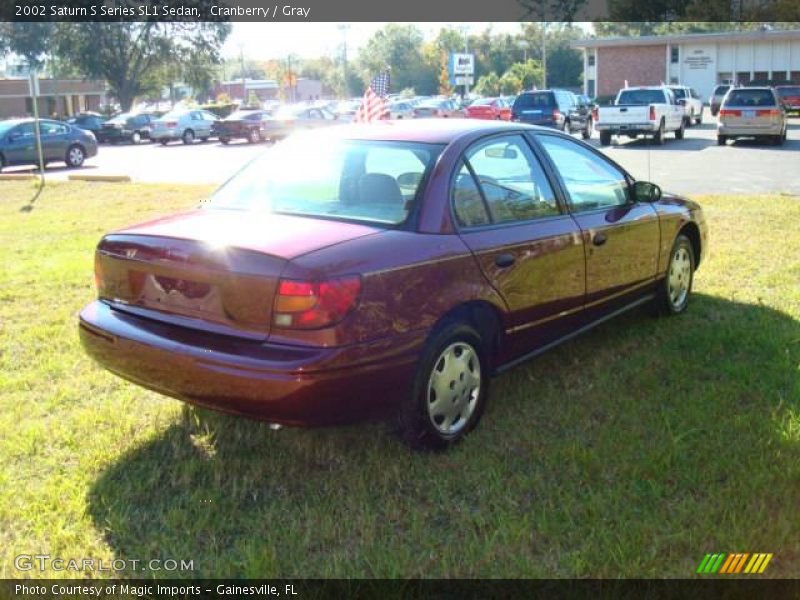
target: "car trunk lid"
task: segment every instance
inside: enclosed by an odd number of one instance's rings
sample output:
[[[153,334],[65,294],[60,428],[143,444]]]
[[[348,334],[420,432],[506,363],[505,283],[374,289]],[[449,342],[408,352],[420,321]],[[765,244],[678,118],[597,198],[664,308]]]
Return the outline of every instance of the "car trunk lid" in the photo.
[[[280,276],[289,260],[295,256],[381,230],[367,226],[299,217],[225,210],[199,209],[191,212],[141,225],[106,236],[99,244],[96,255],[96,276],[100,297],[118,309],[182,326],[250,339],[265,340],[269,337],[274,299]]]

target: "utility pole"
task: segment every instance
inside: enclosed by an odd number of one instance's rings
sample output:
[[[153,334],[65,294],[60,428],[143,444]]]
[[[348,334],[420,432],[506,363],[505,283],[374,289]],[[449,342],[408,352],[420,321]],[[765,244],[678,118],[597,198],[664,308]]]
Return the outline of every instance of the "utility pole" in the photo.
[[[343,38],[343,51],[342,55],[343,63],[343,69],[344,87],[343,87],[345,99],[350,97],[349,85],[348,70],[347,47],[347,33],[350,28],[350,23],[340,23],[337,27],[342,34]]]

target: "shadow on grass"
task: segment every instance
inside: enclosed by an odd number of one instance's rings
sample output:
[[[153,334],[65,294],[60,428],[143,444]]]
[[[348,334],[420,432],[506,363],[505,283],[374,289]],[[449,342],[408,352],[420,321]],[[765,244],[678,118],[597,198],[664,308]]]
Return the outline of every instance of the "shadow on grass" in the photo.
[[[687,315],[670,319],[653,319],[638,312],[629,314],[495,380],[490,404],[481,427],[461,445],[444,454],[414,454],[395,440],[385,425],[272,432],[264,424],[186,408],[181,420],[122,457],[98,477],[89,494],[89,513],[118,557],[194,559],[195,572],[169,575],[274,577],[373,576],[541,577],[546,576],[691,576],[705,551],[775,551],[774,573],[781,574],[781,557],[797,551],[800,449],[786,419],[797,418],[800,322],[774,309],[697,294]]]

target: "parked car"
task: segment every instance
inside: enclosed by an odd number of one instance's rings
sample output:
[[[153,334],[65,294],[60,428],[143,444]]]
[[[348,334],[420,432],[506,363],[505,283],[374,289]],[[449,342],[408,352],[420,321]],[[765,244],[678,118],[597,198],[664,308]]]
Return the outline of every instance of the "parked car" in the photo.
[[[95,136],[97,138],[100,133],[102,126],[107,120],[103,115],[96,113],[81,113],[66,119],[67,123],[77,128],[92,132]]]
[[[80,337],[87,352],[110,371],[147,388],[206,407],[283,424],[322,425],[390,415],[404,440],[416,447],[448,447],[477,425],[487,401],[490,377],[623,312],[645,304],[666,315],[687,309],[695,269],[701,264],[708,233],[699,205],[633,177],[602,153],[564,133],[515,123],[455,119],[382,122],[370,127],[344,126],[300,134],[270,148],[195,210],[108,233],[100,240],[94,260],[99,297],[80,313]]]
[[[601,145],[606,146],[611,143],[612,135],[626,135],[633,139],[640,135],[651,136],[656,143],[664,144],[666,132],[674,132],[676,139],[683,139],[686,125],[683,106],[678,103],[672,91],[667,86],[650,86],[648,87],[633,87],[620,90],[612,106],[600,106],[595,109],[595,128],[599,131]]]
[[[591,113],[588,107],[580,107],[577,98],[573,93],[566,90],[552,89],[523,92],[517,96],[512,109],[512,120],[552,128],[571,133],[581,131],[585,139],[591,135],[590,123]]]
[[[725,145],[728,140],[733,140],[744,137],[752,137],[763,140],[769,140],[776,145],[781,145],[787,138],[787,119],[785,110],[775,90],[770,87],[743,87],[731,89],[723,99],[719,113],[717,138],[719,145]]]
[[[220,117],[208,111],[196,109],[170,111],[154,122],[151,136],[153,140],[165,145],[171,142],[180,140],[187,145],[192,144],[197,138],[204,142],[212,136],[212,129]]]
[[[428,99],[419,103],[414,109],[414,118],[460,118],[464,116],[464,111],[451,99]]]
[[[704,104],[701,98],[697,92],[692,88],[688,86],[676,85],[670,85],[669,87],[673,92],[677,100],[684,108],[686,123],[687,128],[693,124],[701,124],[703,119]]]
[[[511,119],[511,106],[504,98],[494,97],[477,99],[464,109],[464,114],[466,118],[490,120],[505,120],[507,121]]]
[[[414,108],[408,101],[396,101],[388,104],[387,108],[388,112],[388,119],[409,119],[414,118]]]
[[[233,113],[224,119],[215,121],[212,126],[211,135],[218,138],[222,144],[227,144],[233,139],[241,138],[246,140],[250,143],[256,143],[265,141],[264,126],[264,121],[271,116],[271,112],[264,110],[238,110]]]
[[[108,143],[113,144],[126,141],[137,144],[144,140],[149,140],[151,136],[151,131],[153,123],[156,117],[151,113],[123,113],[114,117],[103,123],[97,135],[97,140],[102,143]]]
[[[65,162],[68,167],[73,168],[82,166],[86,158],[94,157],[98,151],[96,138],[90,131],[84,130],[63,122],[41,119],[39,124],[42,153],[45,165],[51,162]],[[38,165],[39,159],[35,133],[35,119],[26,118],[0,121],[0,170],[6,166],[27,165]]]
[[[775,87],[775,89],[781,102],[784,106],[787,112],[787,113],[792,112],[800,114],[800,85],[780,85]]]
[[[303,105],[289,105],[281,108],[272,116],[265,119],[263,129],[265,138],[275,141],[284,138],[293,133],[299,131],[323,127],[338,123],[338,117],[330,111],[321,107],[310,107]]]
[[[339,102],[331,112],[337,117],[339,121],[343,123],[352,122],[361,104],[361,99],[357,100],[351,100]]]
[[[717,116],[723,99],[728,92],[733,86],[729,84],[720,84],[715,87],[710,98],[710,111],[713,116]]]

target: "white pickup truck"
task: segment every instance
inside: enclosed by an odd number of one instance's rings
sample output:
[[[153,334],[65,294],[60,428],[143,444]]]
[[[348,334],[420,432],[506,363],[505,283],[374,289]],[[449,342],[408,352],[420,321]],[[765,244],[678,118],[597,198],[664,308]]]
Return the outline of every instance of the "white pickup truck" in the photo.
[[[640,135],[651,136],[656,143],[664,144],[666,132],[674,132],[676,139],[683,139],[685,130],[685,109],[676,99],[672,91],[667,86],[653,86],[651,87],[631,87],[620,90],[613,105],[597,107],[595,117],[595,128],[599,131],[601,145],[606,146],[610,144],[612,135],[626,135],[633,139]]]

